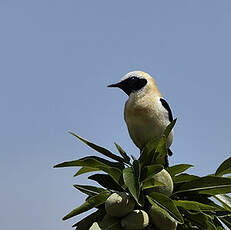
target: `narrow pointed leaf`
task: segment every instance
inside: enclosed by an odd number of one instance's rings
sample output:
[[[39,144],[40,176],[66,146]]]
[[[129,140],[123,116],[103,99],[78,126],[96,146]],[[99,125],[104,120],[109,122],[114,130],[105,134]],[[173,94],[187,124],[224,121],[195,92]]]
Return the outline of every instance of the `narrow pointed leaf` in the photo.
[[[217,199],[227,210],[231,211],[231,197],[230,197],[226,194],[219,194],[214,196],[216,200]]]
[[[137,178],[138,185],[140,183],[141,171],[141,166],[138,160],[134,160],[133,165],[133,167],[135,178]]]
[[[102,192],[106,190],[105,189],[98,187],[86,185],[78,185],[76,184],[72,186],[76,187],[75,188],[84,193],[90,196],[93,196],[97,195]]]
[[[72,226],[72,227],[76,227],[76,230],[89,230],[89,229],[91,226],[95,221],[99,221],[103,218],[106,213],[104,208],[103,208],[101,209],[100,209],[86,217]]]
[[[215,175],[218,176],[223,176],[223,175],[231,173],[231,157],[227,159],[218,167],[218,169],[216,171]]]
[[[83,166],[83,167],[79,169],[76,173],[75,175],[74,173],[74,177],[79,176],[79,175],[91,172],[95,171],[99,171],[99,169],[90,167]]]
[[[116,143],[114,143],[118,151],[121,155],[126,163],[129,163],[130,162],[130,158],[127,154],[122,148],[121,146],[120,146]]]
[[[156,204],[162,208],[169,213],[169,215],[173,218],[179,223],[184,223],[183,217],[181,215],[179,211],[174,203],[171,199],[166,196],[162,194],[157,192],[153,192],[148,196],[147,197],[151,205]]]
[[[127,186],[129,191],[134,198],[137,202],[138,204],[139,202],[139,192],[138,185],[139,187],[137,179],[135,176],[134,171],[132,167],[128,167],[130,168],[125,168],[123,171],[123,177],[125,185]]]
[[[104,174],[95,174],[88,177],[88,178],[95,181],[105,188],[112,190],[119,191],[124,191],[123,187],[118,184],[110,175]]]
[[[63,220],[66,220],[80,214],[100,205],[103,204],[110,195],[110,192],[108,191],[104,191],[95,196],[91,197],[85,202],[80,206],[77,208],[73,210],[68,214],[64,217],[63,216]]]
[[[184,173],[181,174],[173,177],[174,184],[175,183],[180,183],[192,181],[200,178],[197,176]]]
[[[119,169],[123,169],[124,167],[124,165],[120,163],[116,162],[112,162],[103,158],[95,156],[86,156],[88,157],[81,158],[77,160],[66,162],[64,162],[60,164],[54,166],[54,168],[61,167],[68,167],[79,166],[83,166],[78,164],[80,164],[80,162],[85,162],[87,160],[94,160],[98,161],[103,164],[107,165],[111,167],[114,167]],[[90,163],[89,167],[87,164],[86,167],[98,168],[95,166],[91,164],[93,163]],[[85,165],[86,164],[82,165],[85,166]]]
[[[223,207],[219,205],[207,197],[208,198],[202,198],[201,195],[204,196],[203,194],[198,195],[197,193],[197,196],[196,194],[197,202],[205,204],[214,207],[210,210],[214,213],[215,211],[215,215],[218,217],[221,217],[226,216],[231,214],[231,212]],[[205,212],[208,213],[208,211]]]
[[[184,200],[174,200],[175,205],[178,207],[182,207],[187,210],[196,211],[202,211],[221,210],[220,208],[209,205],[194,201]]]
[[[227,193],[231,192],[231,179],[227,178],[218,177],[212,176],[205,176],[207,177],[202,177],[198,179],[184,183],[183,185],[179,187],[175,193],[190,192],[196,192],[202,194],[214,195]]]
[[[139,160],[141,164],[141,166],[146,165],[150,165],[150,163],[152,160],[154,156],[153,156],[155,152],[155,148],[156,149],[159,142],[160,138],[154,138],[153,140],[149,141],[141,151]]]
[[[132,167],[133,169],[134,175],[136,182],[137,195],[138,194],[137,196],[139,200],[140,192],[140,184],[141,170],[141,166],[139,161],[138,160],[134,160],[133,163],[133,167]]]
[[[231,217],[229,216],[225,216],[227,217],[223,217],[219,218],[230,230],[231,228]]]
[[[220,221],[217,217],[214,217],[213,223],[215,224],[216,228],[216,230],[225,230],[223,227],[222,223]]]
[[[173,120],[166,128],[164,132],[164,134],[167,138],[168,137],[173,128],[174,127],[177,120],[177,118]]]
[[[164,164],[164,162],[162,162],[162,159],[166,159],[163,157],[168,154],[167,146],[166,144],[167,138],[164,136],[163,135],[160,139],[158,144],[155,150],[155,154],[153,156],[152,161],[152,165],[153,163],[157,163],[161,162],[160,163]]]
[[[173,178],[174,176],[181,173],[185,171],[191,167],[193,167],[193,165],[187,164],[177,164],[179,165],[175,165],[167,168],[167,170],[170,174]]]
[[[67,162],[62,163],[55,166],[56,167],[64,167],[83,166],[90,167],[101,170],[107,173],[113,177],[118,182],[122,173],[118,168],[119,167],[112,167],[115,166],[115,163],[114,163],[98,157],[90,156],[91,157],[86,157],[78,160]]]
[[[231,211],[215,211],[215,216],[220,217],[230,216],[231,212]],[[225,210],[225,209],[224,208],[224,210]]]
[[[108,150],[102,147],[90,142],[87,140],[72,132],[69,132],[70,134],[74,136],[93,149],[102,154],[106,156],[119,162],[124,162],[124,159],[114,154]]]

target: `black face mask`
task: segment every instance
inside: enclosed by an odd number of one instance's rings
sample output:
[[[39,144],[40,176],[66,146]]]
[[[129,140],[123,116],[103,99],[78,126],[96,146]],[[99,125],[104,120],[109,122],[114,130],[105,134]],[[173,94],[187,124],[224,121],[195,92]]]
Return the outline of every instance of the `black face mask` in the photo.
[[[130,77],[118,83],[107,86],[110,87],[116,87],[120,88],[128,95],[129,95],[133,92],[137,91],[144,87],[147,83],[147,80],[143,78],[134,77]]]

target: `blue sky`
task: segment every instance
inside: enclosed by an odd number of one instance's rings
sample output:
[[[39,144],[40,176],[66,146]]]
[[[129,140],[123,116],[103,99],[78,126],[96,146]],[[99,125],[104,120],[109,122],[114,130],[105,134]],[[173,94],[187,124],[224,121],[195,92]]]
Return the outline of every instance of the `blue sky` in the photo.
[[[27,230],[56,229],[71,229],[71,225],[81,217],[62,223],[61,217],[81,203],[84,197],[71,186],[75,183],[87,184],[87,176],[73,178],[76,169],[53,169],[52,166],[63,161],[76,159],[95,153],[66,132],[71,130],[96,143],[115,151],[114,140],[128,152],[138,156],[138,151],[130,139],[123,118],[123,108],[127,96],[119,90],[109,89],[105,85],[116,82],[126,73],[133,70],[142,70],[148,72],[155,78],[160,90],[171,106],[174,116],[178,118],[172,150],[174,154],[170,159],[170,164],[189,163],[196,166],[189,172],[199,175],[205,175],[213,172],[224,159],[229,157],[231,150],[230,134],[231,120],[230,96],[231,74],[230,62],[231,56],[231,4],[229,0],[217,1],[212,0],[142,1],[44,1],[13,1],[0,0],[0,60],[1,64],[0,73],[1,80],[0,93],[1,116],[0,123],[1,184],[0,201],[1,205],[0,218],[1,229],[10,230],[15,228]]]

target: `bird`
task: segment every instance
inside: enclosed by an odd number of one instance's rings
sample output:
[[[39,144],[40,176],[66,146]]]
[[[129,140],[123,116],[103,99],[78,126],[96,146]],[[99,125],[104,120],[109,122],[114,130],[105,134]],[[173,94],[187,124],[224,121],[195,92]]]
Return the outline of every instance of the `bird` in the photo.
[[[166,128],[173,120],[173,115],[169,105],[163,97],[158,89],[155,81],[148,73],[141,71],[132,71],[123,76],[119,83],[112,84],[107,87],[116,87],[122,89],[129,97],[125,104],[124,111],[124,118],[127,125],[128,131],[131,138],[135,145],[142,151],[146,144],[152,140],[156,138],[160,138],[163,134]],[[166,143],[168,150],[168,155],[172,155],[172,150],[171,152],[170,147],[173,141],[174,133],[172,129],[167,139]],[[166,155],[163,163],[165,168],[169,166],[168,160],[168,156]]]

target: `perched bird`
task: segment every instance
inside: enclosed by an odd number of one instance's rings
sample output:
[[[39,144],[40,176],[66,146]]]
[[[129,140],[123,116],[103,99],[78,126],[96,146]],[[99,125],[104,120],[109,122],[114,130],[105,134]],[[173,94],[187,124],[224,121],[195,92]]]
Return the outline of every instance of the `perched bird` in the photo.
[[[153,139],[161,137],[165,129],[169,123],[173,120],[173,116],[170,108],[168,104],[162,96],[156,85],[155,80],[147,73],[140,71],[133,71],[128,73],[123,77],[119,83],[108,85],[108,87],[117,87],[123,90],[129,97],[125,105],[124,114],[124,118],[126,122],[130,136],[133,141],[138,148],[142,150],[147,143]],[[173,139],[173,131],[171,131],[167,139],[168,156],[173,154],[169,148],[172,143]],[[165,167],[169,166],[168,165],[168,160],[166,155],[165,160]]]

